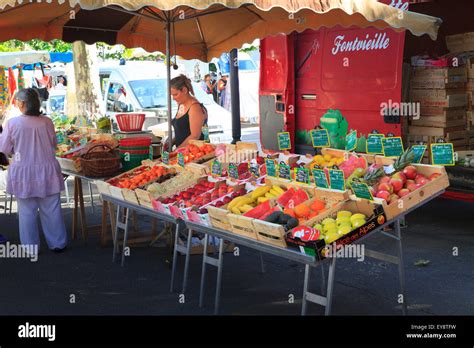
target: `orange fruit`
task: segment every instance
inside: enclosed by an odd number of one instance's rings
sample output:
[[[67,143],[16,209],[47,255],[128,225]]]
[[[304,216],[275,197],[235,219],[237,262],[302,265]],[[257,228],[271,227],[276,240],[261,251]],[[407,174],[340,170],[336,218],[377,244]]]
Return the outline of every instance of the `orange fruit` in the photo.
[[[311,211],[309,207],[306,204],[302,203],[301,203],[294,208],[294,210],[296,217],[300,218],[304,218],[310,215]]]
[[[325,208],[325,202],[321,200],[317,199],[315,199],[310,206],[310,208],[314,211],[319,211]]]
[[[284,214],[290,215],[291,216],[295,218],[296,216],[294,211],[292,210],[294,209],[289,208],[285,208],[284,210]]]

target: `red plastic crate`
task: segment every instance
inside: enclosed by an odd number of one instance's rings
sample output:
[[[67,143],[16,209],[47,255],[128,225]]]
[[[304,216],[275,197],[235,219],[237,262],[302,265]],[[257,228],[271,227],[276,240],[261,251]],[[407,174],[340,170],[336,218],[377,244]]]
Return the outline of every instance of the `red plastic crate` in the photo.
[[[138,137],[134,138],[126,138],[120,139],[119,143],[120,147],[149,147],[151,144],[151,137]]]
[[[117,114],[116,117],[118,124],[120,130],[124,132],[139,131],[141,131],[145,120],[145,114],[140,114],[136,113],[138,114]]]

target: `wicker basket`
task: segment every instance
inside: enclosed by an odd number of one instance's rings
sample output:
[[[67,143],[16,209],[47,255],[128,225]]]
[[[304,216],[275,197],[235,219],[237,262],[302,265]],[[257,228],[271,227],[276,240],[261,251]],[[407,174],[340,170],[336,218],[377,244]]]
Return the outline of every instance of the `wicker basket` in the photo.
[[[96,178],[105,178],[114,176],[120,172],[121,166],[121,159],[115,150],[104,144],[99,144],[90,148],[85,154],[81,156],[81,165],[83,173],[86,176]],[[97,147],[103,147],[108,149],[108,151],[94,152],[90,151]]]

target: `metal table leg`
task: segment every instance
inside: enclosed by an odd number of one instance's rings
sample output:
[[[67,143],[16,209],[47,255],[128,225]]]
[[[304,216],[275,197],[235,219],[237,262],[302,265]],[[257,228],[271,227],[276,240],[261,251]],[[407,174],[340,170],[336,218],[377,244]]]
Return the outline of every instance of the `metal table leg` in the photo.
[[[217,280],[216,288],[215,307],[214,314],[217,315],[219,311],[220,295],[221,289],[222,275],[223,261],[224,241],[223,239],[220,239],[218,266],[217,264],[218,269]]]
[[[205,285],[206,268],[207,262],[206,263],[208,247],[209,235],[205,233],[204,244],[204,248],[202,266],[202,270],[200,288],[199,307],[202,308],[203,304],[204,293]]]
[[[124,232],[124,236],[122,252],[122,257],[121,264],[122,268],[124,266],[125,256],[126,247],[127,243],[128,231],[128,219],[130,210],[126,208],[125,209],[125,225],[123,226]]]
[[[307,298],[308,288],[310,273],[310,267],[307,263],[305,266],[305,272],[303,289],[302,308],[301,314],[302,316],[306,315],[307,307]]]
[[[261,272],[262,274],[265,273],[265,266],[263,257],[263,253],[261,252],[260,252],[260,256],[261,268]]]
[[[114,239],[113,254],[112,262],[115,262],[116,255],[118,252],[118,239],[119,231],[122,230],[124,231],[124,239],[123,244],[122,255],[121,266],[125,265],[124,264],[126,244],[127,243],[128,231],[129,209],[124,208],[124,222],[121,221],[121,207],[117,206],[116,220],[115,229]]]
[[[90,200],[91,204],[92,214],[95,214],[94,202],[93,197],[92,190],[92,186],[91,182],[88,182],[89,192]]]
[[[182,293],[184,294],[186,290],[188,274],[189,270],[190,255],[191,251],[192,241],[192,230],[189,229],[188,232],[187,244],[186,249],[184,275]]]
[[[398,218],[395,223],[395,232],[398,238],[399,260],[398,266],[399,266],[400,287],[402,296],[403,296],[402,309],[402,313],[403,315],[407,315],[407,306],[405,288],[405,277],[404,264],[403,253],[401,235],[400,225],[400,221]]]
[[[330,315],[331,311],[332,302],[332,298],[334,285],[335,270],[336,262],[337,257],[333,257],[330,262],[328,279],[327,296],[326,295],[327,300],[327,304],[325,310],[325,315]]]
[[[180,224],[176,223],[175,230],[175,238],[173,254],[172,269],[171,275],[171,279],[170,292],[174,292],[174,283],[175,275],[177,264],[177,256],[178,250],[179,244],[178,246],[179,232],[179,225]]]

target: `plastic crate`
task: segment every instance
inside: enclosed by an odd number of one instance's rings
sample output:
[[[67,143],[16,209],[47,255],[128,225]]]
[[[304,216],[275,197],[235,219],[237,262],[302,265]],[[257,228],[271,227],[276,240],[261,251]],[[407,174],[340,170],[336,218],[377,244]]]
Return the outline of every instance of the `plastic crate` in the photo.
[[[117,114],[116,117],[117,121],[120,131],[124,132],[141,131],[145,120],[145,114],[140,114],[136,113],[138,114]]]
[[[120,148],[124,147],[128,148],[133,147],[148,147],[150,146],[152,141],[151,137],[137,137],[133,138],[126,138],[120,139],[119,144]]]

